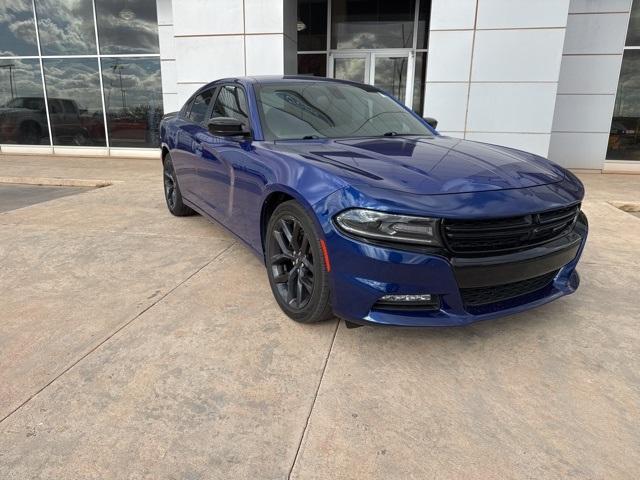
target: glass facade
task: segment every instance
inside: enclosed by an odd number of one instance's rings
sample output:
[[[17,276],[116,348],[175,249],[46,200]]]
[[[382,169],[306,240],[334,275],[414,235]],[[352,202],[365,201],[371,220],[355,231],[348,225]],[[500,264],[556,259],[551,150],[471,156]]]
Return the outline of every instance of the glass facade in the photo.
[[[393,2],[381,0],[298,0],[298,74],[326,76],[376,85],[397,98],[420,114],[423,109],[426,74],[426,61],[431,0],[397,0]]]
[[[620,76],[617,91],[607,151],[607,159],[616,160],[640,160],[640,0],[634,0],[632,7],[625,45]]]
[[[156,0],[0,0],[0,144],[111,147],[159,147],[158,125],[163,114],[156,8]]]

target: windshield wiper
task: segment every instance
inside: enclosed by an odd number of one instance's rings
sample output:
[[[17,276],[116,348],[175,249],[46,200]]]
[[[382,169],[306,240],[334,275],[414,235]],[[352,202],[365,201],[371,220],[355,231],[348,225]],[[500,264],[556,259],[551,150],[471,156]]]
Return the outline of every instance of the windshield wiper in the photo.
[[[307,135],[302,137],[302,140],[319,139],[320,137],[316,135]]]
[[[399,135],[398,134],[398,133],[394,131],[390,131],[383,134],[383,136],[387,137],[391,137]]]

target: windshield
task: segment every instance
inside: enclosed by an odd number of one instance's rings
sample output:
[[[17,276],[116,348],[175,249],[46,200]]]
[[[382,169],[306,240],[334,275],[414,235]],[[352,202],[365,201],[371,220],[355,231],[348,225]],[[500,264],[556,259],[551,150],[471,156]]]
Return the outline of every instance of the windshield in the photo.
[[[403,135],[432,135],[431,131],[419,120],[390,97],[372,88],[323,81],[319,82],[300,82],[264,84],[256,88],[258,102],[265,138],[271,140],[359,137]]]

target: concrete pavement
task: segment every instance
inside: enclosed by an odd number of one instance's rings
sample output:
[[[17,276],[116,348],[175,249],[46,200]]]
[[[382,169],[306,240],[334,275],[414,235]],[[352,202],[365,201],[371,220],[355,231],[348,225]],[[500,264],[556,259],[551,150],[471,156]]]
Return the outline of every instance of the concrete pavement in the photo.
[[[640,176],[581,174],[589,192],[584,204],[592,233],[580,269],[582,284],[578,293],[528,313],[464,328],[419,330],[362,327],[351,331],[335,320],[319,325],[299,325],[286,318],[274,303],[261,262],[220,227],[199,217],[173,218],[164,208],[159,161],[115,159],[71,159],[0,156],[4,176],[110,180],[114,185],[0,214],[0,478],[262,479],[587,478],[636,478],[640,465],[640,302],[636,293],[640,275],[640,220],[607,202],[640,202]]]

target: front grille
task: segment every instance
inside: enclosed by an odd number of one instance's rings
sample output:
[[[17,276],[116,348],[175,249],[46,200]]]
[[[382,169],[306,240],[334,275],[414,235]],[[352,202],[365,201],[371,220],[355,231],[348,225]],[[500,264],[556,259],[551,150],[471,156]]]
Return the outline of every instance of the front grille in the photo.
[[[549,285],[557,274],[558,270],[540,276],[525,280],[501,285],[482,287],[460,289],[461,295],[465,306],[470,307],[479,306],[502,301],[514,298],[540,290]]]
[[[490,253],[503,253],[521,250],[553,240],[570,232],[574,225],[580,210],[580,205],[575,205],[570,207],[539,213],[522,216],[485,220],[460,220],[444,219],[442,226],[444,240],[449,250],[454,253],[472,255]]]

